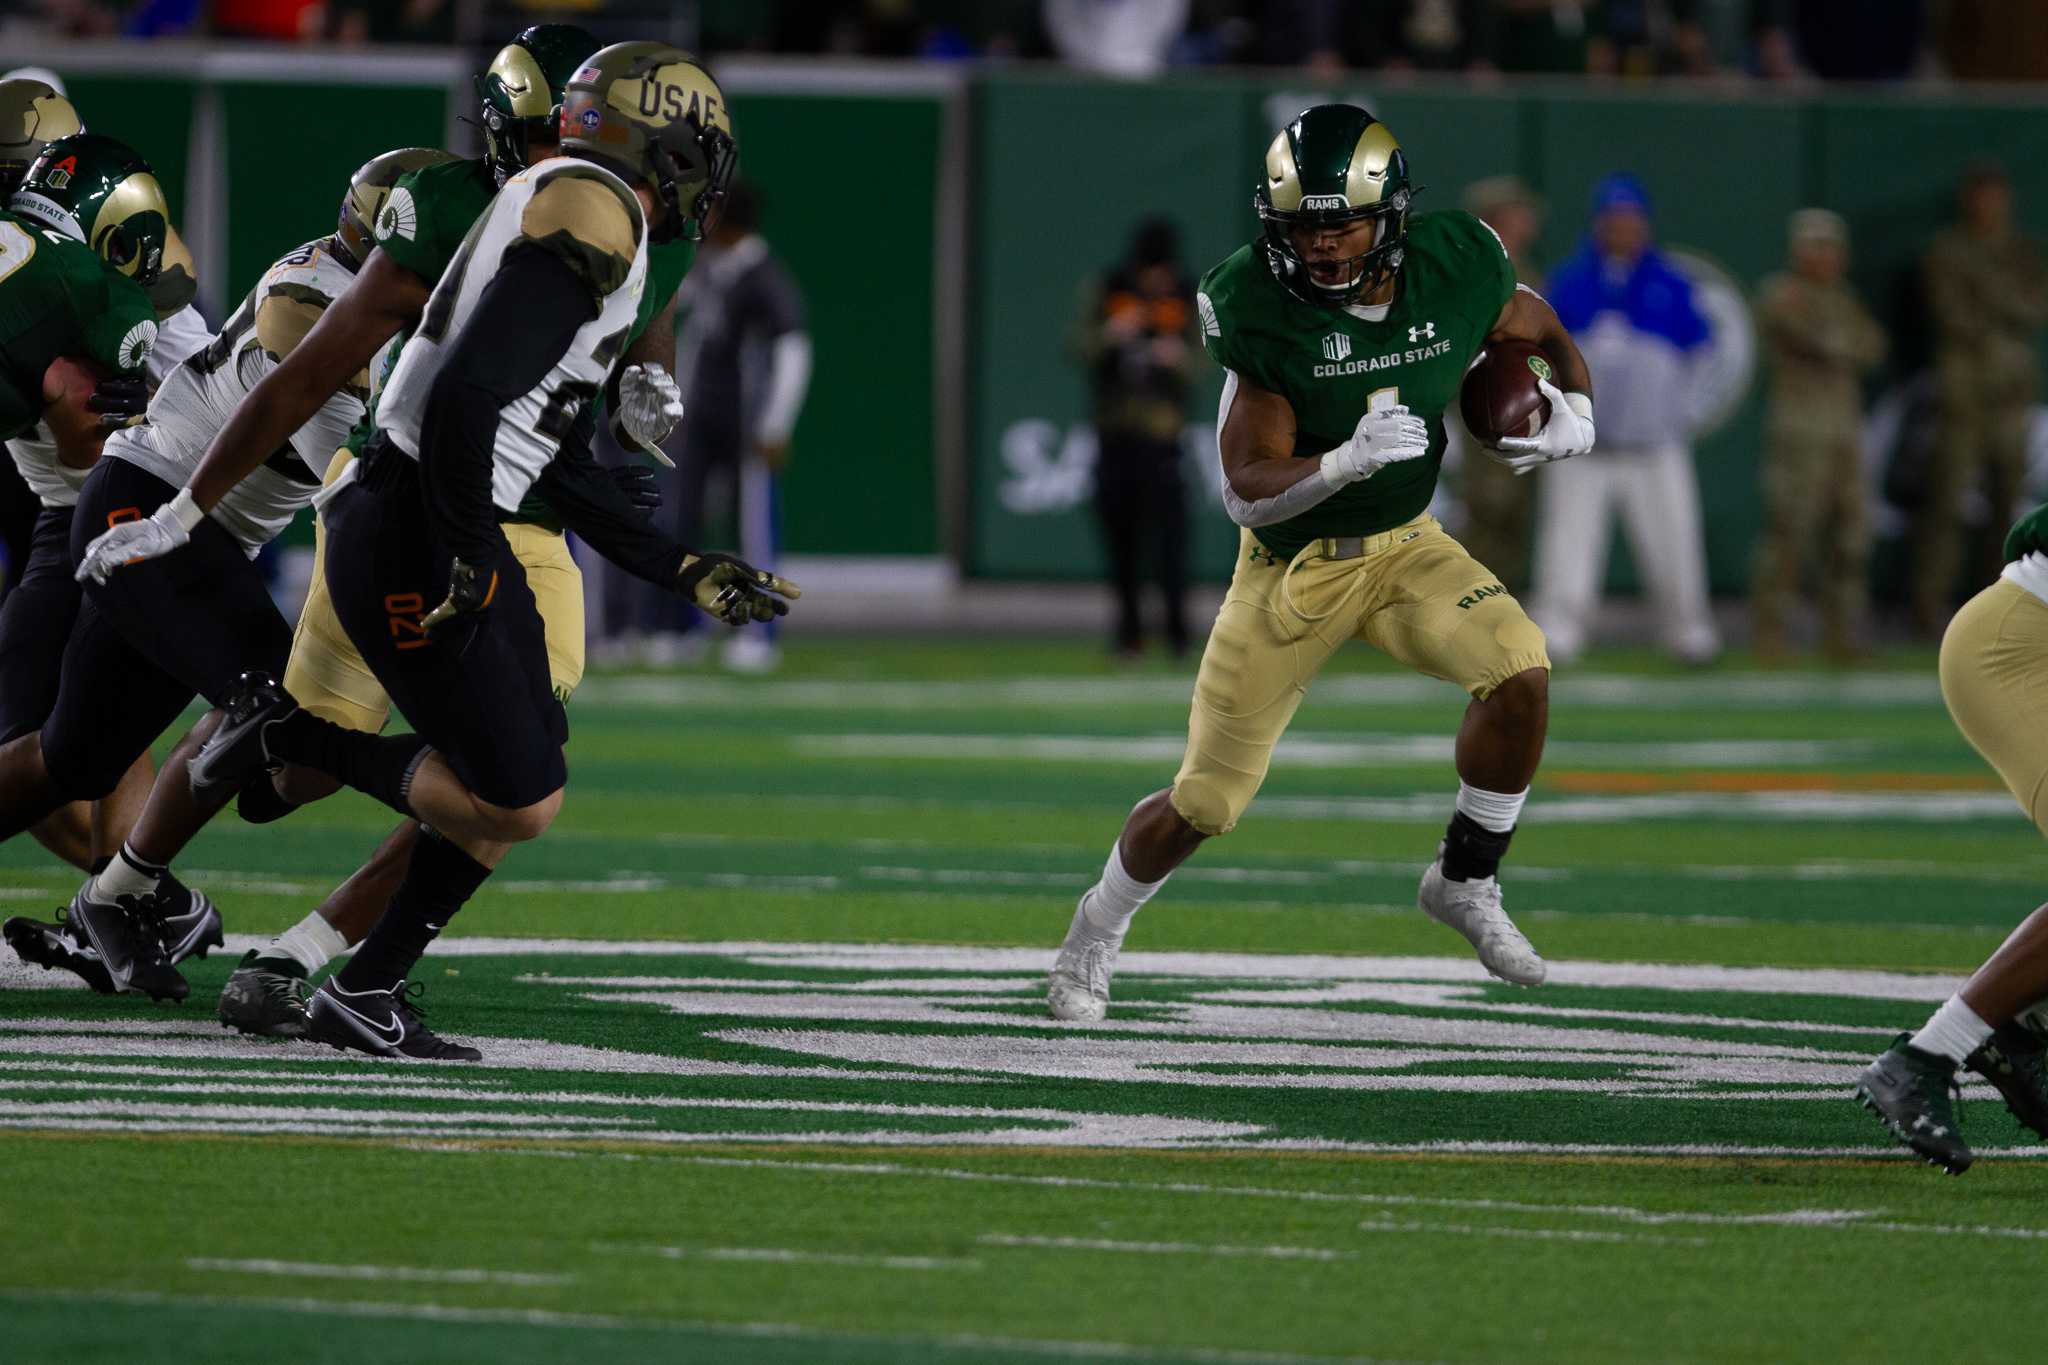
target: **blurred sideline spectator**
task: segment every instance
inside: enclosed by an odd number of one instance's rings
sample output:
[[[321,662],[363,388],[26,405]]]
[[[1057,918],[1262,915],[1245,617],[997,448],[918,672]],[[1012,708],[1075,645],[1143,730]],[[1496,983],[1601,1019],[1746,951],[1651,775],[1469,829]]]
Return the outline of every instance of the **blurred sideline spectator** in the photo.
[[[1071,65],[1098,73],[1128,77],[1143,77],[1157,75],[1166,65],[1168,52],[1185,29],[1189,11],[1189,0],[1045,0],[1044,20],[1056,52]]]
[[[803,297],[796,282],[759,232],[761,202],[749,181],[734,184],[724,211],[679,293],[678,377],[685,394],[685,413],[675,437],[678,468],[664,479],[664,505],[657,513],[678,540],[692,547],[735,545],[737,554],[757,568],[772,569],[780,556],[779,478],[788,465],[791,438],[810,380],[812,357]],[[695,662],[711,645],[711,633],[700,613],[677,595],[619,573],[607,573],[603,597],[607,640],[601,654],[610,661],[665,664]],[[738,628],[724,633],[722,663],[737,671],[769,672],[780,664],[777,622]],[[713,537],[713,515],[729,506],[734,514],[736,538]]]
[[[1570,662],[1586,647],[1604,576],[1613,511],[1619,511],[1668,650],[1685,663],[1706,664],[1721,647],[1709,606],[1700,502],[1689,444],[1695,398],[1691,361],[1709,337],[1708,325],[1694,303],[1692,284],[1652,246],[1651,203],[1635,176],[1615,172],[1595,187],[1590,232],[1581,250],[1552,273],[1546,295],[1587,359],[1599,407],[1598,443],[1591,454],[1544,469],[1540,494],[1534,616],[1547,635],[1553,661]]]
[[[1985,161],[1970,169],[1958,190],[1958,221],[1938,232],[1925,258],[1925,287],[1935,332],[1939,426],[1925,499],[1917,514],[1912,592],[1915,627],[1929,637],[1938,634],[1948,618],[1967,536],[1966,502],[1981,483],[1988,498],[1990,526],[1968,580],[1972,590],[1995,577],[2002,567],[2000,535],[2013,518],[2025,470],[2026,425],[2038,385],[2038,339],[2048,316],[2048,280],[2037,246],[2014,228],[2011,186],[2002,167]]]
[[[1787,621],[1799,597],[1807,562],[1818,548],[1824,653],[1832,662],[1850,662],[1859,654],[1866,607],[1870,525],[1869,496],[1861,467],[1862,377],[1882,359],[1885,335],[1846,282],[1848,239],[1845,221],[1827,209],[1807,208],[1792,214],[1788,227],[1789,269],[1766,280],[1760,290],[1758,320],[1772,370],[1764,465],[1765,522],[1752,583],[1754,646],[1760,661],[1779,662],[1788,655]]]
[[[1937,22],[1937,48],[1948,73],[1962,80],[2037,81],[2048,79],[2048,5],[2001,3],[1997,0],[1958,0],[1943,7]]]
[[[1459,538],[1476,559],[1493,571],[1510,590],[1519,593],[1526,587],[1536,479],[1517,477],[1513,470],[1478,453],[1460,429],[1460,485],[1467,516]],[[1540,289],[1543,280],[1528,256],[1541,232],[1541,202],[1518,176],[1502,175],[1485,178],[1469,186],[1462,197],[1463,207],[1486,222],[1501,239],[1520,282]]]
[[[1182,440],[1190,382],[1200,353],[1194,330],[1194,286],[1181,261],[1177,228],[1168,220],[1151,217],[1137,225],[1124,260],[1085,288],[1081,308],[1070,337],[1070,350],[1089,372],[1098,449],[1095,473],[1097,512],[1118,604],[1112,652],[1127,659],[1140,655],[1144,645],[1141,600],[1144,561],[1151,559],[1164,601],[1166,642],[1177,658],[1191,647],[1186,608],[1188,573],[1188,507],[1182,468]]]

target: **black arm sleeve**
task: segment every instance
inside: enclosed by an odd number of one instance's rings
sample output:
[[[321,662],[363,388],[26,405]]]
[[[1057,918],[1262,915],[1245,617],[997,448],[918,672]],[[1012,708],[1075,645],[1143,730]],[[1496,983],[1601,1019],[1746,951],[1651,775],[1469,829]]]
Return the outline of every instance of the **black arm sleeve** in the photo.
[[[461,332],[448,344],[448,353],[430,392],[422,421],[420,460],[423,489],[432,526],[455,556],[475,566],[489,563],[501,543],[491,491],[495,443],[502,408],[539,385],[572,344],[576,331],[598,314],[589,289],[558,256],[537,247],[519,247],[508,253]]]
[[[627,500],[610,471],[598,465],[579,434],[564,442],[560,452],[535,485],[535,491],[544,499],[566,529],[575,532],[603,557],[648,582],[673,591],[687,550],[654,527],[646,514]]]

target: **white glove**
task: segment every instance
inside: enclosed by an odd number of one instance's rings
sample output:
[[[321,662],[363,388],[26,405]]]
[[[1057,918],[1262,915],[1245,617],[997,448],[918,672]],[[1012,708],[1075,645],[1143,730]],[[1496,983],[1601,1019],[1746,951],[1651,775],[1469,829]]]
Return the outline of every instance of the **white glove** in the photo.
[[[1429,439],[1427,423],[1404,406],[1396,405],[1367,412],[1360,420],[1351,439],[1325,453],[1321,463],[1322,478],[1334,489],[1365,479],[1387,465],[1426,456]]]
[[[625,434],[642,447],[657,450],[672,433],[685,413],[680,387],[662,366],[634,364],[626,368],[620,377],[617,419]]]
[[[1564,393],[1547,380],[1538,378],[1539,391],[1550,401],[1550,416],[1542,431],[1534,437],[1505,437],[1488,454],[1521,475],[1540,465],[1588,453],[1594,447],[1595,437],[1592,403],[1589,396],[1581,393]]]
[[[76,581],[104,584],[114,569],[130,563],[161,557],[188,543],[192,530],[205,515],[192,498],[188,489],[180,489],[176,496],[148,518],[120,523],[95,538],[88,546],[75,573]]]

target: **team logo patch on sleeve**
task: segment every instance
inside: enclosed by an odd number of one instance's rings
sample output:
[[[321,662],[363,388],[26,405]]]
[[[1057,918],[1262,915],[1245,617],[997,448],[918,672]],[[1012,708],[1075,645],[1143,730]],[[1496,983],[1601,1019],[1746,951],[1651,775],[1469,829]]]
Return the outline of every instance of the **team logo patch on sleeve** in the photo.
[[[138,323],[124,334],[117,346],[117,359],[122,370],[140,369],[154,345],[157,335],[157,324],[150,319]]]
[[[1220,337],[1220,325],[1211,300],[1206,293],[1198,293],[1197,298],[1198,310],[1204,334],[1213,337]]]
[[[379,242],[398,237],[409,241],[415,239],[417,228],[417,207],[408,189],[402,187],[393,189],[376,221],[375,235]]]

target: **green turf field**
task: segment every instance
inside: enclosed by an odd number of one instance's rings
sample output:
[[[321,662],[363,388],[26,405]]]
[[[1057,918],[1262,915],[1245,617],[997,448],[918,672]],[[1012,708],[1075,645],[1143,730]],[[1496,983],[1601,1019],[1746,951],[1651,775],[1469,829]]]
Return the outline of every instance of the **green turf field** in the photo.
[[[1191,670],[1110,671],[1085,645],[974,640],[798,643],[775,680],[703,674],[593,676],[572,705],[571,793],[553,832],[515,853],[427,960],[432,1021],[485,1049],[484,1067],[393,1065],[222,1032],[210,1011],[231,957],[187,964],[194,997],[181,1008],[99,997],[0,961],[0,1359],[577,1361],[1420,1360],[2016,1359],[2035,1350],[2026,1318],[1985,1306],[2028,1301],[2048,1251],[2048,1164],[1987,1087],[1966,1087],[1963,1120],[1980,1165],[1957,1181],[1904,1158],[1847,1095],[1856,1070],[1900,1028],[1916,1025],[2041,897],[2048,852],[1942,712],[1930,653],[1896,654],[1871,671],[1688,672],[1614,653],[1554,680],[1552,745],[1505,875],[1509,907],[1553,965],[1536,992],[1491,983],[1458,938],[1413,909],[1414,886],[1449,813],[1459,693],[1351,655],[1324,674],[1240,831],[1207,847],[1136,922],[1105,1025],[1057,1026],[1042,1015],[1043,970],[1131,801],[1168,781],[1180,755]],[[350,796],[261,829],[222,820],[179,865],[221,903],[235,949],[294,921],[363,857],[394,817]],[[0,849],[0,913],[45,913],[74,883],[26,839]]]

